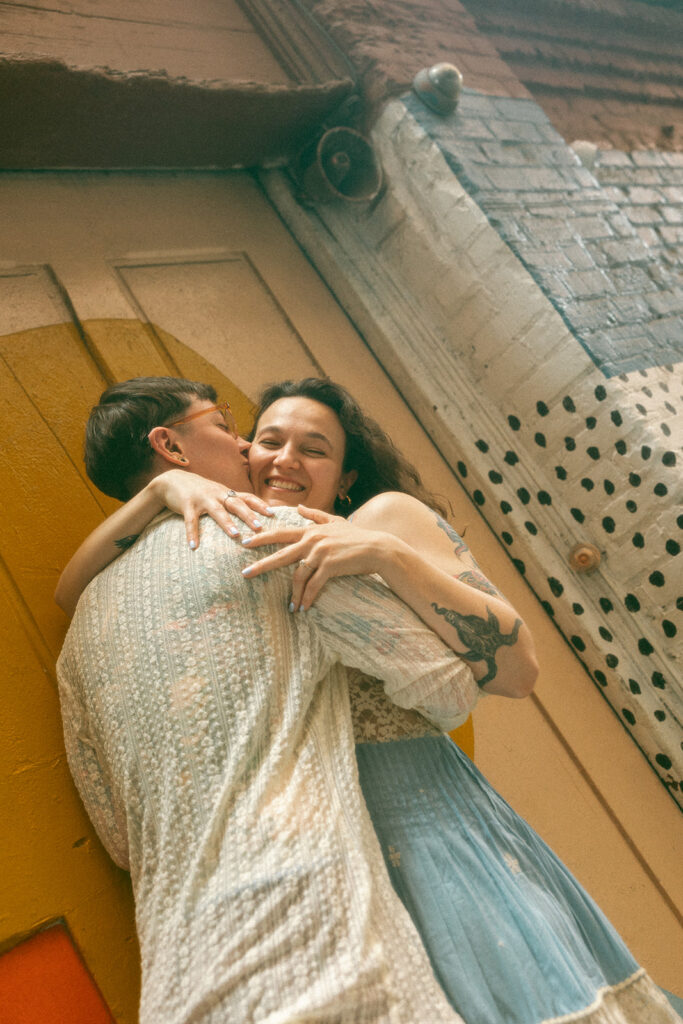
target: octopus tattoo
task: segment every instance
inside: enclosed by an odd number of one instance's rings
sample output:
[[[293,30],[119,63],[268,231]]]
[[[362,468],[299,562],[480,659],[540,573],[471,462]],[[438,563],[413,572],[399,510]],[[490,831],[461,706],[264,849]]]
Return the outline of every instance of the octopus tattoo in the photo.
[[[477,683],[480,688],[495,678],[498,670],[495,659],[498,649],[503,646],[513,646],[517,639],[522,620],[517,618],[509,635],[502,633],[496,615],[487,607],[487,622],[480,616],[472,614],[461,614],[452,609],[441,608],[433,601],[431,606],[437,615],[443,616],[448,623],[456,629],[459,639],[467,649],[463,655],[470,662],[485,661],[488,672]]]

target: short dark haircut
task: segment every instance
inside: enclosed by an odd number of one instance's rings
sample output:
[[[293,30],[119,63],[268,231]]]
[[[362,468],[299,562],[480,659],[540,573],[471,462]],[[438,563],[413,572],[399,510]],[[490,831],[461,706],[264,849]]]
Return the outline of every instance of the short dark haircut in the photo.
[[[173,377],[140,377],[112,385],[101,395],[98,405],[93,408],[86,425],[84,458],[87,474],[94,484],[107,495],[126,501],[139,489],[139,481],[151,468],[153,450],[148,440],[148,434],[153,428],[182,417],[185,411],[195,399],[216,402],[216,391],[209,385]]]
[[[303,397],[317,401],[331,409],[336,415],[345,434],[346,441],[343,472],[356,470],[358,477],[347,493],[350,502],[335,501],[335,509],[340,515],[347,516],[373,496],[388,491],[398,491],[412,495],[445,516],[447,512],[443,499],[425,489],[417,470],[401,453],[377,422],[365,414],[355,399],[344,387],[325,378],[306,378],[298,381],[288,380],[272,384],[265,388],[260,397],[256,425],[249,438],[253,439],[259,416],[272,404],[282,398]]]

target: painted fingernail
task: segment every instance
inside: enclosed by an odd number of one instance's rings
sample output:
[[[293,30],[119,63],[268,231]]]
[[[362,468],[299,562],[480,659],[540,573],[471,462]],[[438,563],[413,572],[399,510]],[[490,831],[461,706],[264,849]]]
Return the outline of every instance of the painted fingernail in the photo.
[[[234,528],[230,528],[228,531],[231,537],[237,537],[239,536],[239,532],[238,530]]]
[[[295,611],[295,606],[293,600],[289,605],[289,612],[291,613]]]
[[[306,610],[305,606],[304,605],[300,605],[298,610],[300,611],[298,612],[305,612]]]
[[[246,577],[250,575],[254,567],[250,566],[245,568],[241,571],[242,575]]]
[[[261,523],[257,520],[253,520],[252,523],[253,527],[257,529],[261,529]]]
[[[248,537],[244,539],[243,538],[242,543],[244,546],[248,546],[251,542],[253,539],[252,537]]]
[[[266,513],[269,514],[274,514],[275,509],[272,507],[268,506],[266,509]]]
[[[194,540],[189,541],[189,546],[191,550],[195,550],[197,546],[197,542]]]

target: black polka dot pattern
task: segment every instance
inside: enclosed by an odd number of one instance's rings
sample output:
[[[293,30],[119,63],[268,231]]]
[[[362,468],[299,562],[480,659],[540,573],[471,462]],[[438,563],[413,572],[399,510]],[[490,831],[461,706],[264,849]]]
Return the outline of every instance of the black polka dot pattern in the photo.
[[[501,408],[508,430],[506,445],[493,432],[476,438],[476,475],[471,464],[457,463],[460,479],[476,476],[478,488],[469,491],[486,516],[491,501],[501,526],[499,535],[519,573],[527,576],[548,616],[556,620],[569,642],[628,729],[662,775],[669,755],[674,720],[661,700],[679,683],[668,677],[666,654],[680,639],[683,596],[671,592],[681,571],[674,563],[680,553],[683,515],[670,509],[679,490],[680,458],[668,439],[672,433],[665,419],[680,415],[681,398],[662,377],[669,371],[662,367],[621,375],[615,388],[610,381],[573,392],[560,392],[559,397],[537,396],[527,405],[528,416],[518,409]],[[568,557],[571,544],[594,544],[604,555],[597,573],[581,577],[570,568]],[[552,573],[539,574],[544,543],[556,541],[560,521],[567,538],[565,569],[556,561]],[[670,763],[665,783],[683,803],[683,782],[671,779]]]

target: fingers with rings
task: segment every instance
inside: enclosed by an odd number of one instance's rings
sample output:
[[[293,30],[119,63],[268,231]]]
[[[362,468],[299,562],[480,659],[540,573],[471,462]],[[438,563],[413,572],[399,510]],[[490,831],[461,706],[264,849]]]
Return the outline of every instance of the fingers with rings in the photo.
[[[292,596],[289,607],[290,612],[307,610],[306,594],[311,594],[311,589],[309,585],[311,581],[317,572],[317,568],[312,565],[304,559],[299,559],[297,569],[294,574],[292,582]],[[307,571],[306,574],[299,573],[298,570],[303,567]]]
[[[263,527],[259,520],[252,517],[253,510],[265,515],[272,515],[272,511],[260,499],[256,499],[254,495],[241,494],[229,487],[221,501],[222,506],[228,511],[227,501],[231,501],[230,513],[237,516],[246,524],[256,531],[260,531]],[[240,535],[228,527],[228,531],[233,538]],[[256,503],[256,508],[250,508],[250,503]]]
[[[231,537],[235,538],[239,537],[239,531],[230,521],[227,525],[227,531]],[[232,489],[228,489],[225,495],[221,501],[221,503],[224,507],[229,498],[235,497],[237,492]]]

